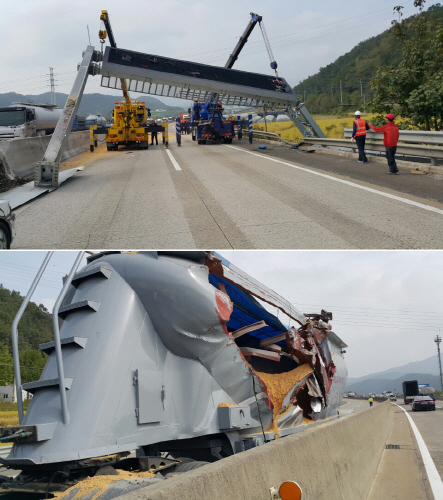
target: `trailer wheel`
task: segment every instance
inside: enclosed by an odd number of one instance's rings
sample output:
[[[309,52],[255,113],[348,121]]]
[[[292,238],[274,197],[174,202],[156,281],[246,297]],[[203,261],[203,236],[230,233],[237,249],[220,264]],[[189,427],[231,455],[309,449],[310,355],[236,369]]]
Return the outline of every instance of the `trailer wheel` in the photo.
[[[10,248],[10,244],[11,242],[9,229],[6,223],[2,221],[0,221],[0,250],[3,249],[8,249]]]
[[[232,138],[223,138],[223,142],[226,144],[231,144],[232,142]]]
[[[107,148],[107,151],[113,151],[115,147],[113,144],[108,143],[106,144]]]
[[[206,143],[206,139],[202,139],[204,140],[201,140],[201,144],[205,145]]]
[[[113,151],[114,149],[114,151],[118,151],[118,144],[115,144],[114,147]]]
[[[202,142],[199,138],[198,143],[199,146],[200,144],[201,146]]]
[[[209,463],[210,462],[202,461],[197,461],[191,460],[193,461],[187,461],[183,463],[178,464],[174,469],[174,473],[182,473],[199,468]]]

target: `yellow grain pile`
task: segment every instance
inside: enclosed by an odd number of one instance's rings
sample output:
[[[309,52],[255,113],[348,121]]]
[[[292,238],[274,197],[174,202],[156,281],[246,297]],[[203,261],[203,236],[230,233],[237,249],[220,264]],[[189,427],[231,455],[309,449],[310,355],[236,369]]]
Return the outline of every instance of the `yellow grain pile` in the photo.
[[[313,368],[308,364],[304,364],[291,371],[278,374],[270,374],[262,372],[256,372],[261,379],[266,384],[268,393],[274,406],[274,420],[282,407],[283,401],[291,388],[294,385],[305,377],[313,372]]]
[[[113,482],[126,479],[133,479],[151,477],[156,477],[150,472],[132,472],[118,469],[119,475],[104,475],[89,477],[73,486],[66,491],[54,494],[54,497],[59,499],[68,498],[71,492],[79,488],[79,490],[72,499],[73,500],[80,498],[89,494],[95,493],[89,500],[96,500],[102,492],[106,491],[107,485]]]
[[[236,404],[225,403],[221,403],[217,406],[220,407],[227,407],[240,406]]]

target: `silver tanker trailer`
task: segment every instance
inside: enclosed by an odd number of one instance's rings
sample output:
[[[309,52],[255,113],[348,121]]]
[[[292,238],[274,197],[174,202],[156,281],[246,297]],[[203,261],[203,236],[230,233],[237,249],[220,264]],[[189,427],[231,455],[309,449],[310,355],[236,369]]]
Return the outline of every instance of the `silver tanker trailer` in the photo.
[[[143,471],[176,474],[256,447],[337,417],[347,377],[343,353],[344,344],[331,328],[332,313],[324,311],[313,314],[302,314],[288,301],[214,252],[193,251],[189,252],[143,251],[139,252],[105,252],[91,255],[86,266],[77,272],[83,252],[79,254],[70,274],[64,278],[64,286],[53,310],[54,340],[40,345],[48,360],[39,381],[20,385],[17,329],[20,313],[14,321],[13,338],[16,385],[32,393],[33,397],[25,416],[18,398],[20,424],[17,428],[0,428],[0,440],[14,443],[9,457],[1,460],[7,467],[23,470],[15,480],[3,478],[2,491],[34,492],[43,496],[58,492],[65,498],[85,498],[78,490],[84,477],[98,475],[103,468],[140,472],[137,481],[129,481],[120,493],[142,486]],[[273,312],[277,309],[286,315],[286,321]],[[138,457],[124,458],[135,449]],[[156,482],[158,477],[144,478]]]
[[[11,139],[41,136],[52,134],[62,113],[62,109],[50,104],[13,103],[12,105],[0,108],[0,139]]]

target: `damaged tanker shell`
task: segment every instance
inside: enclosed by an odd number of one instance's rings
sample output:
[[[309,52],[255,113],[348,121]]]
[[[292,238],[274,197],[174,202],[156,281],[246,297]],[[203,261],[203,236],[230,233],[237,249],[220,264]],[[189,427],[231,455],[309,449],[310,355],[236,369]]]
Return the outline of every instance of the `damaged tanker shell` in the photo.
[[[62,425],[59,388],[53,381],[58,378],[56,354],[49,342],[42,347],[49,355],[40,382],[29,387],[34,394],[23,422],[24,429],[34,429],[36,435],[25,442],[16,442],[6,462],[12,467],[24,466],[33,473],[62,470],[65,464],[91,463],[91,458],[124,453],[138,448],[141,455],[154,456],[165,451],[174,456],[214,461],[300,430],[300,425],[337,415],[346,382],[347,373],[342,354],[343,343],[331,330],[329,313],[304,315],[273,291],[212,253],[204,252],[166,252],[104,253],[90,256],[87,266],[76,274],[60,309],[63,316],[60,327],[65,375],[70,384],[66,393],[70,419],[68,425]],[[285,325],[260,302],[272,304],[298,323],[297,327]]]

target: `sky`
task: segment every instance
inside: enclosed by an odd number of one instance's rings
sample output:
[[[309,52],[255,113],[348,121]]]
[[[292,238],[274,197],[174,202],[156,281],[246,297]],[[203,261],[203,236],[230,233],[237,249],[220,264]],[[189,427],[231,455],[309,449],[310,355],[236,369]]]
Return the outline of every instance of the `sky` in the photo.
[[[280,75],[293,86],[351,50],[357,44],[386,30],[398,16],[393,14],[393,7],[401,3],[406,17],[416,13],[412,0],[372,0],[368,3],[348,0],[318,0],[314,2],[254,0],[225,0],[221,2],[213,0],[164,0],[160,2],[137,0],[126,2],[111,0],[100,2],[85,0],[70,2],[59,0],[1,0],[0,32],[2,36],[2,56],[0,60],[0,93],[15,92],[25,94],[38,94],[49,91],[49,66],[54,68],[57,92],[69,93],[76,74],[77,63],[81,61],[81,54],[88,44],[88,25],[92,45],[99,49],[98,30],[103,28],[99,19],[102,9],[107,8],[118,47],[142,52],[214,65],[223,66],[250,20],[250,12],[258,13],[263,19]],[[262,35],[257,25],[233,69],[272,74]],[[85,92],[116,95],[117,91],[100,87],[100,77],[90,77]],[[184,100],[163,98],[165,104],[187,106]],[[437,2],[428,1],[427,7]]]
[[[290,301],[302,313],[318,313],[323,308],[333,313],[332,329],[348,346],[345,357],[350,377],[358,377],[428,358],[436,355],[435,335],[443,333],[442,289],[443,277],[443,251],[225,251],[219,251],[222,256]],[[25,295],[46,253],[38,251],[0,252],[0,282],[7,288],[16,290]],[[71,268],[77,253],[70,251],[56,251],[32,300],[38,304],[42,303],[51,311],[61,287],[61,279]]]

